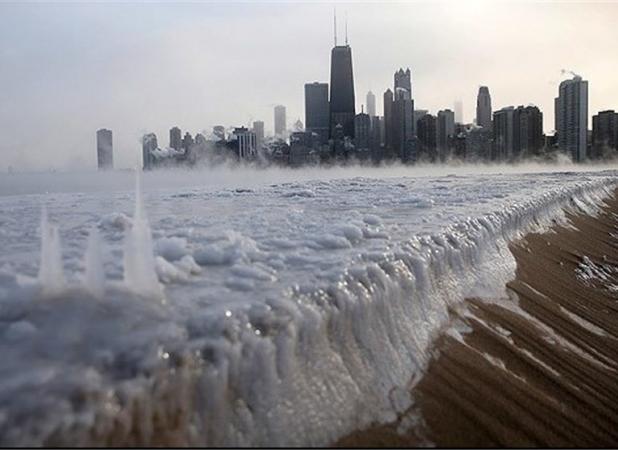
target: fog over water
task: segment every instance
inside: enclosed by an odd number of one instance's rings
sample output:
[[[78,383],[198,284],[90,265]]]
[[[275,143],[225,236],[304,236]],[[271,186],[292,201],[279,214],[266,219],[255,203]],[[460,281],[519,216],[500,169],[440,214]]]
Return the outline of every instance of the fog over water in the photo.
[[[405,166],[398,164],[369,167],[360,166],[308,167],[297,169],[272,167],[264,169],[258,169],[247,166],[222,166],[192,170],[180,169],[167,169],[143,173],[143,189],[148,190],[168,190],[197,187],[211,191],[222,189],[258,187],[271,184],[323,180],[347,179],[358,177],[378,179],[402,177],[437,177],[450,175],[540,173],[616,170],[617,164],[599,164],[577,165],[564,161],[557,163],[485,164],[457,164]],[[0,174],[0,196],[70,192],[103,192],[130,191],[134,189],[134,171],[129,169],[107,172],[86,171],[48,172],[30,172],[6,174]]]

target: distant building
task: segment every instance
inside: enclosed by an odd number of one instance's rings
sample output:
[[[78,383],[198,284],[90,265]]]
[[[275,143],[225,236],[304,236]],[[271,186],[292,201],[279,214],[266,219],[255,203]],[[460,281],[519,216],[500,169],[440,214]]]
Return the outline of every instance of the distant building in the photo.
[[[263,149],[264,143],[264,122],[262,121],[254,121],[253,124],[253,132],[255,133],[256,137],[256,148],[259,150]]]
[[[220,141],[224,141],[225,139],[225,127],[220,125],[213,127],[213,134],[216,139]]]
[[[466,137],[466,155],[465,159],[470,162],[487,161],[491,160],[492,156],[492,151],[493,135],[492,130],[475,125],[468,129]]]
[[[525,107],[521,106],[517,108],[518,114],[517,114],[519,138],[516,142],[519,147],[514,149],[520,157],[539,156],[544,146],[543,123],[543,115],[537,106],[529,106]]]
[[[389,151],[392,149],[392,129],[393,123],[392,114],[394,97],[393,96],[393,92],[388,88],[384,94],[384,140],[386,149]]]
[[[618,114],[613,110],[602,111],[593,117],[592,140],[592,149],[593,153],[591,157],[596,159],[601,158],[614,157],[618,156]]]
[[[376,116],[376,98],[372,91],[368,91],[366,99],[367,105],[367,114],[372,118]]]
[[[335,45],[331,52],[330,107],[330,137],[333,138],[340,133],[336,129],[337,124],[343,126],[343,135],[353,138],[354,134],[355,102],[355,96],[351,48],[346,41],[346,45]]]
[[[256,134],[252,131],[244,127],[234,128],[233,134],[237,142],[237,146],[236,146],[238,158],[241,160],[245,160],[254,158],[257,154],[257,145]]]
[[[178,151],[180,151],[182,147],[182,134],[181,129],[177,127],[174,127],[170,129],[169,136],[170,136],[169,143],[169,147],[174,149]]]
[[[320,143],[318,134],[311,131],[295,131],[290,136],[289,157],[288,162],[290,166],[299,166],[309,164],[317,164],[319,161],[319,147]]]
[[[493,131],[494,151],[492,159],[503,161],[511,161],[521,159],[530,156],[539,156],[544,146],[543,127],[543,117],[541,111],[535,106],[520,106],[516,108],[511,106],[500,109],[493,114]]]
[[[274,107],[274,132],[276,137],[284,140],[287,136],[286,108],[282,105],[278,105]]]
[[[416,159],[413,154],[414,146],[413,140],[415,134],[413,116],[414,104],[409,91],[402,87],[395,88],[394,99],[392,109],[392,123],[391,127],[392,139],[392,149],[397,157],[405,162]]]
[[[413,119],[415,126],[415,133],[418,134],[417,128],[417,124],[419,120],[423,117],[428,114],[428,110],[420,109],[415,109],[413,113]]]
[[[518,131],[516,128],[517,120],[516,116],[517,112],[513,106],[509,106],[493,112],[494,157],[491,159],[499,161],[509,161],[514,159],[515,155],[515,150],[518,146],[516,142],[518,138]]]
[[[155,166],[156,161],[154,153],[158,148],[157,138],[154,133],[150,133],[144,135],[142,139],[142,150],[143,170],[152,170]]]
[[[436,125],[436,134],[437,154],[439,162],[444,162],[449,158],[452,151],[455,129],[454,112],[449,109],[438,111]]]
[[[364,151],[369,152],[371,135],[370,133],[371,129],[371,119],[369,115],[363,112],[361,112],[355,116],[355,136],[354,141],[355,147],[357,151]]]
[[[320,144],[324,144],[328,141],[329,135],[330,113],[328,90],[328,83],[322,83],[314,82],[305,84],[305,116],[306,130],[316,133],[319,138]]]
[[[477,97],[476,118],[476,125],[489,129],[492,125],[492,114],[491,97],[487,86],[481,86],[478,93]]]
[[[408,67],[406,71],[400,68],[394,75],[394,88],[395,92],[399,87],[405,89],[410,93],[410,97],[412,97],[411,71]]]
[[[584,80],[579,76],[574,76],[573,79],[561,81],[559,88],[559,94],[555,101],[556,127],[558,138],[558,143],[560,150],[570,155],[575,162],[580,162],[586,159],[588,124],[588,82]]]
[[[370,142],[371,156],[374,162],[378,162],[382,160],[384,155],[383,154],[382,143],[383,145],[383,122],[384,124],[383,118],[376,116],[370,117],[371,123],[371,131]]]
[[[419,156],[419,159],[424,159],[433,162],[437,161],[437,155],[436,151],[437,147],[436,140],[437,135],[436,122],[436,117],[430,114],[426,114],[417,120],[417,133],[419,144],[418,152]]]
[[[113,169],[113,142],[112,131],[107,129],[99,129],[96,134],[97,142],[97,161],[99,170],[109,170]]]

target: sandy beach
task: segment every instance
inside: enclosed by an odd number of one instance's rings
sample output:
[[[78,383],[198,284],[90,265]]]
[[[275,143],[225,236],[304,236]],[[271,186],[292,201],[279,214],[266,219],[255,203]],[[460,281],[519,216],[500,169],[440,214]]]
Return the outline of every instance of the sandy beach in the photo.
[[[470,298],[451,312],[451,326],[435,343],[432,359],[425,375],[411,388],[414,405],[395,422],[360,431],[341,439],[335,446],[386,447],[433,445],[459,447],[546,447],[609,447],[618,445],[618,238],[615,233],[618,226],[618,198],[615,194],[596,217],[568,214],[569,225],[556,225],[546,233],[532,233],[511,244],[510,248],[517,262],[516,278],[507,284],[508,297],[493,300]]]

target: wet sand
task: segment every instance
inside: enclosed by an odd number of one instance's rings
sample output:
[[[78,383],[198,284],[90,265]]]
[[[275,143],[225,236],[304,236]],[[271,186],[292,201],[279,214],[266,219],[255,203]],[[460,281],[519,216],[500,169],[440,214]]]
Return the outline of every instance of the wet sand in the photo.
[[[436,446],[475,447],[532,447],[618,447],[618,286],[618,251],[618,190],[598,216],[569,215],[571,226],[557,226],[543,234],[530,234],[510,246],[517,262],[516,278],[507,285],[511,297],[492,301],[471,298],[450,312],[454,329],[462,332],[445,332],[435,344],[433,358],[424,376],[412,389],[414,406],[394,423],[359,431],[340,440],[335,446],[367,447]],[[586,278],[585,256],[603,271]]]

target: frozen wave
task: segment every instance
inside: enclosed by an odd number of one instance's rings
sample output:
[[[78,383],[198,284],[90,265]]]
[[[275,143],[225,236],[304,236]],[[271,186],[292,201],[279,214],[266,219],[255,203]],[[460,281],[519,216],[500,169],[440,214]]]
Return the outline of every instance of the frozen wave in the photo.
[[[38,252],[37,242],[25,242],[30,233],[22,218],[32,216],[38,203],[18,205],[15,199],[2,200],[8,226],[0,261],[0,346],[3,355],[0,389],[0,443],[7,445],[138,443],[233,445],[325,445],[343,434],[374,421],[388,420],[409,405],[406,385],[428,363],[430,341],[446,323],[448,307],[471,295],[496,295],[513,275],[514,262],[506,243],[527,231],[559,220],[566,221],[565,210],[593,213],[615,185],[614,173],[554,174],[382,179],[359,178],[276,185],[221,197],[217,192],[178,197],[177,192],[152,192],[145,198],[156,244],[148,243],[157,275],[165,285],[166,303],[153,302],[142,292],[127,291],[122,285],[123,228],[103,226],[112,212],[102,209],[100,196],[79,198],[80,210],[75,210],[76,194],[57,195],[50,207],[53,217],[63,217],[64,264],[69,274],[77,272],[88,228],[99,223],[104,243],[101,255],[108,276],[104,298],[99,300],[69,278],[63,294],[47,300],[40,298],[35,283],[22,277],[37,272],[31,256]],[[119,193],[108,199],[126,213],[131,210],[131,196]],[[281,195],[309,191],[314,195]],[[20,243],[6,236],[20,236]]]

